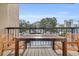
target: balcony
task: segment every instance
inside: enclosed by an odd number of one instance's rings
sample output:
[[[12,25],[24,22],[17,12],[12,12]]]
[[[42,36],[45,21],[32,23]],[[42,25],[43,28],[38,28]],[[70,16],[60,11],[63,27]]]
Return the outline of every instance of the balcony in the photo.
[[[1,55],[14,56],[15,54],[15,42],[14,44],[15,40],[11,39],[18,36],[25,36],[29,34],[40,34],[44,35],[47,34],[61,36],[67,38],[67,44],[66,42],[67,46],[67,56],[78,56],[79,48],[79,37],[78,39],[79,35],[78,36],[79,32],[79,27],[62,27],[48,28],[26,28],[12,27],[9,27],[5,28],[5,34],[7,35],[4,35],[8,38],[7,39],[6,41],[8,41],[2,45],[4,45],[2,50],[3,50]],[[28,48],[24,50],[24,46],[26,46],[24,43],[26,43],[26,42],[22,41],[18,43],[20,44],[19,47],[19,55],[24,56],[62,56],[62,43],[60,42],[55,42],[55,48],[54,49],[56,50],[52,50],[52,41],[50,40],[44,40],[46,41],[42,40],[38,39],[39,40],[32,40],[29,42],[27,42],[27,47]],[[7,49],[6,50],[5,46],[7,42]]]

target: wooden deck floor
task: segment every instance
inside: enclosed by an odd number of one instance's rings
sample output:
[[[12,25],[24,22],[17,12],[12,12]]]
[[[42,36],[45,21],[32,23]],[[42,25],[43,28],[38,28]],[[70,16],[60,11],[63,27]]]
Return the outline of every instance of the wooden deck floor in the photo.
[[[52,48],[47,47],[45,48],[41,47],[43,48],[38,47],[40,48],[34,47],[35,48],[31,47],[32,48],[29,48],[23,52],[22,48],[21,50],[20,48],[20,54],[19,52],[20,56],[62,56],[62,51],[60,50],[53,51]],[[14,56],[14,51],[7,50],[9,51],[5,51],[3,55],[6,56]],[[79,54],[78,52],[74,51],[68,51],[68,54],[66,55],[71,56],[78,56]]]

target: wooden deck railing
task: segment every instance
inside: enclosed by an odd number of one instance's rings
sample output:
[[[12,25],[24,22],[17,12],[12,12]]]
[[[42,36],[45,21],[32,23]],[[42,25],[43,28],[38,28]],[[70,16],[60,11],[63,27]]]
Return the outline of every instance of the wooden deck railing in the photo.
[[[68,47],[70,46],[76,46],[77,47],[77,49],[73,49],[73,48],[68,48],[68,50],[77,51],[79,52],[79,27],[55,27],[55,28],[20,28],[20,27],[7,27],[7,28],[5,28],[6,30],[5,32],[6,34],[2,36],[5,37],[5,35],[6,35],[7,38],[7,40],[3,40],[3,39],[5,39],[5,38],[1,38],[1,36],[0,36],[0,39],[2,39],[2,40],[0,40],[0,43],[1,45],[4,46],[4,43],[6,45],[7,44],[7,46],[10,45],[9,47],[10,47],[10,49],[14,49],[14,47],[12,48],[10,46],[14,44],[15,40],[13,40],[12,38],[20,35],[27,35],[27,34],[55,34],[55,35],[63,36],[67,38],[67,45],[68,45]],[[39,46],[39,47],[42,47],[43,46],[43,47],[50,47],[52,44],[51,44],[51,41],[40,41],[40,40],[32,41],[30,43],[28,43],[28,46],[30,47],[30,46],[34,46],[36,47]],[[3,47],[0,47],[0,51],[3,52],[3,50],[6,50],[6,48]],[[59,48],[56,49],[62,49],[60,45],[57,45]],[[1,53],[1,56],[3,53]],[[3,40],[3,41],[2,40]]]
[[[6,30],[6,34],[8,34],[7,37],[9,37],[9,35],[13,35],[14,37],[17,36],[21,35],[34,34],[53,34],[57,35],[64,36],[69,39],[66,40],[69,42],[73,42],[77,41],[79,36],[76,34],[79,34],[79,27],[61,27],[47,28],[28,28],[14,27],[9,27],[5,28]],[[34,46],[41,46],[43,45],[46,46],[44,45],[48,46],[46,45],[51,46],[51,42],[49,41],[43,41],[37,40],[39,41],[32,41],[27,45],[31,46],[31,44]],[[73,36],[76,35],[78,36]]]
[[[76,38],[76,36],[73,35],[76,34],[77,34],[79,34],[79,27],[61,27],[47,28],[28,28],[14,27],[9,27],[5,28],[6,30],[7,37],[10,37],[7,35],[13,35],[14,37],[17,36],[21,35],[34,34],[53,34],[57,35],[64,36],[69,39],[66,40],[69,42],[74,42],[79,39],[77,37],[78,37],[79,37],[78,35],[77,36]],[[32,41],[27,45],[31,46],[31,44],[34,46],[46,46],[44,45],[48,46],[47,45],[50,46],[51,46],[51,42],[49,41],[43,41],[37,40],[39,41]]]

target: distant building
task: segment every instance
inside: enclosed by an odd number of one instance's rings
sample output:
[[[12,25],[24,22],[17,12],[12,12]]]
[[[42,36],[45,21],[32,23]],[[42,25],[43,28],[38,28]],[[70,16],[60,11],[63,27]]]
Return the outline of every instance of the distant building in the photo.
[[[74,25],[73,24],[73,20],[72,19],[70,20],[64,20],[64,27],[73,27]]]
[[[56,27],[64,27],[64,24],[61,24],[57,23]]]

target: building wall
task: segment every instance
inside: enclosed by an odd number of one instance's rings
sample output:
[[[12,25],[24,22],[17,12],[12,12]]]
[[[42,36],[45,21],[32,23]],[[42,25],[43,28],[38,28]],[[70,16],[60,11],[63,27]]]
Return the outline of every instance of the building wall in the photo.
[[[0,4],[0,33],[3,33],[4,32],[4,28],[9,27],[19,27],[19,8],[18,4]]]
[[[8,14],[7,7],[9,5],[5,4],[0,4],[0,33],[1,33],[4,27],[8,26],[7,21],[8,23],[8,17],[7,12]]]
[[[8,4],[8,13],[9,19],[8,17],[9,23],[9,27],[18,27],[19,25],[19,8],[17,4]]]

